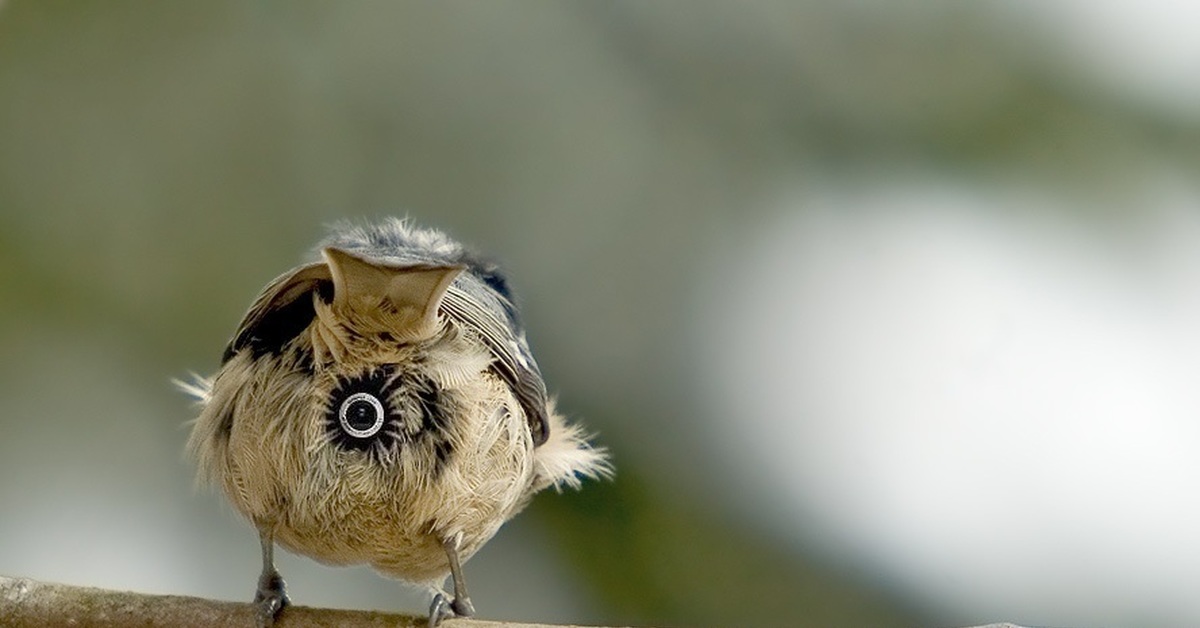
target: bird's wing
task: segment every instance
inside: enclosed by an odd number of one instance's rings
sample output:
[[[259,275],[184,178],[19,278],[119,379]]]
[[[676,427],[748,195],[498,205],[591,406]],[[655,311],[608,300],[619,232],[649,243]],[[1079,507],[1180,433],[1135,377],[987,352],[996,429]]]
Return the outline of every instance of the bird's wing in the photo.
[[[284,345],[306,328],[315,315],[311,298],[304,298],[319,286],[322,281],[330,281],[330,271],[324,262],[304,265],[280,276],[267,285],[251,306],[225,350],[221,362],[226,362],[242,349],[249,348],[257,358],[266,353],[278,353]]]
[[[441,306],[444,313],[454,320],[475,332],[481,339],[495,358],[493,368],[513,391],[522,407],[530,427],[535,446],[544,443],[549,435],[546,388],[540,371],[530,352],[524,335],[505,322],[498,313],[456,283],[445,292]]]

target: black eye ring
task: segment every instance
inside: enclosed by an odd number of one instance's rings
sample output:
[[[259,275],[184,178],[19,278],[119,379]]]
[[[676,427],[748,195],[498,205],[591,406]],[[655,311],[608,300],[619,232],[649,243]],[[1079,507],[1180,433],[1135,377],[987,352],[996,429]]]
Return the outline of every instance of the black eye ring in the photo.
[[[382,403],[376,396],[363,392],[359,392],[351,395],[344,400],[339,407],[338,414],[340,425],[347,434],[359,438],[370,438],[380,431],[385,421],[385,411]]]

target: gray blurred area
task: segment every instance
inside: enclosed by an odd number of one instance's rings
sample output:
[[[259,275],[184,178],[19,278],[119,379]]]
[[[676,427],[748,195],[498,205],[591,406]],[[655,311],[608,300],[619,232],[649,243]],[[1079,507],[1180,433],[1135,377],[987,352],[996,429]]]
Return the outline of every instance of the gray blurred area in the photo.
[[[616,481],[540,497],[466,567],[481,617],[549,622],[715,626],[905,626],[986,623],[1170,626],[1200,622],[1200,520],[1194,375],[1200,375],[1199,280],[1200,48],[1187,43],[1188,10],[1155,4],[1130,15],[1074,3],[573,2],[569,3],[187,1],[88,3],[15,0],[0,5],[0,573],[76,584],[249,600],[258,568],[256,535],[215,493],[195,490],[182,449],[193,410],[170,379],[212,371],[240,316],[265,282],[302,260],[332,221],[400,215],[443,229],[504,263],[523,303],[532,345],[562,410],[585,421],[616,459]],[[280,566],[297,604],[423,612],[425,598],[364,568],[339,569],[284,555]]]

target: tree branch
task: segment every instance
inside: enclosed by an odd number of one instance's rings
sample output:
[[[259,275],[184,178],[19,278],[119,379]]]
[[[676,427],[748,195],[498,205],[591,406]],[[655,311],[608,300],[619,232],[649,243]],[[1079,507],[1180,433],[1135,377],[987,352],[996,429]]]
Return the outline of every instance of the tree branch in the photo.
[[[75,628],[115,628],[146,627],[199,628],[225,626],[256,627],[256,608],[252,603],[221,601],[186,596],[154,595],[35,581],[31,579],[0,576],[0,626],[7,628],[40,628],[46,626],[71,626]],[[288,606],[275,621],[278,628],[422,628],[427,626],[427,617],[368,611],[359,611]],[[447,618],[441,628],[575,628],[579,627]],[[1013,624],[998,623],[975,628],[1021,628]]]
[[[252,603],[220,601],[185,596],[153,595],[43,582],[27,579],[0,576],[0,626],[18,628],[52,626],[69,626],[83,628],[169,627],[190,628],[225,626],[252,627],[256,625],[256,608]],[[374,611],[359,611],[289,606],[280,615],[276,623],[277,628],[357,627],[420,628],[427,625],[428,618]],[[441,624],[445,628],[551,628],[545,625],[457,619],[448,619]]]

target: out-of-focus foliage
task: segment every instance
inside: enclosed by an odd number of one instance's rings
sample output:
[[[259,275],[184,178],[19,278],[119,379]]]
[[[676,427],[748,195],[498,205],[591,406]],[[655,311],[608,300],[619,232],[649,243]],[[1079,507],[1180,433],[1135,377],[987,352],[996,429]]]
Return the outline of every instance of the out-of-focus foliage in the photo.
[[[655,625],[713,625],[732,626],[779,621],[794,625],[833,625],[896,626],[909,624],[919,615],[886,592],[872,591],[835,566],[806,559],[771,537],[737,525],[706,507],[678,499],[668,488],[651,486],[630,464],[619,481],[555,500],[541,499],[535,512],[546,516],[564,547],[592,577],[598,596],[605,604],[600,620],[615,624],[628,620]]]
[[[973,185],[1032,186],[1073,198],[1099,224],[1125,225],[1139,192],[1164,172],[1194,173],[1200,159],[1200,121],[1125,96],[1080,74],[1020,14],[989,3],[598,2],[557,4],[227,1],[193,2],[12,0],[0,12],[0,478],[0,571],[85,584],[232,597],[248,596],[256,569],[254,536],[210,495],[190,493],[190,466],[178,460],[191,410],[167,383],[190,370],[209,371],[245,307],[263,284],[301,259],[329,221],[403,213],[448,231],[505,262],[524,303],[532,344],[563,409],[582,416],[617,456],[618,480],[570,496],[544,495],[467,568],[484,617],[704,625],[900,625],[985,620],[948,602],[909,598],[910,591],[810,538],[763,525],[758,512],[803,511],[746,490],[712,455],[723,447],[701,424],[740,421],[703,401],[710,386],[695,370],[702,288],[769,220],[780,191],[901,179],[918,170]],[[420,607],[420,598],[398,599],[398,588],[360,569],[337,573],[300,561],[284,566],[298,603]],[[740,330],[758,324],[753,303],[720,336],[702,342],[738,343]],[[139,521],[135,535],[118,522]]]

